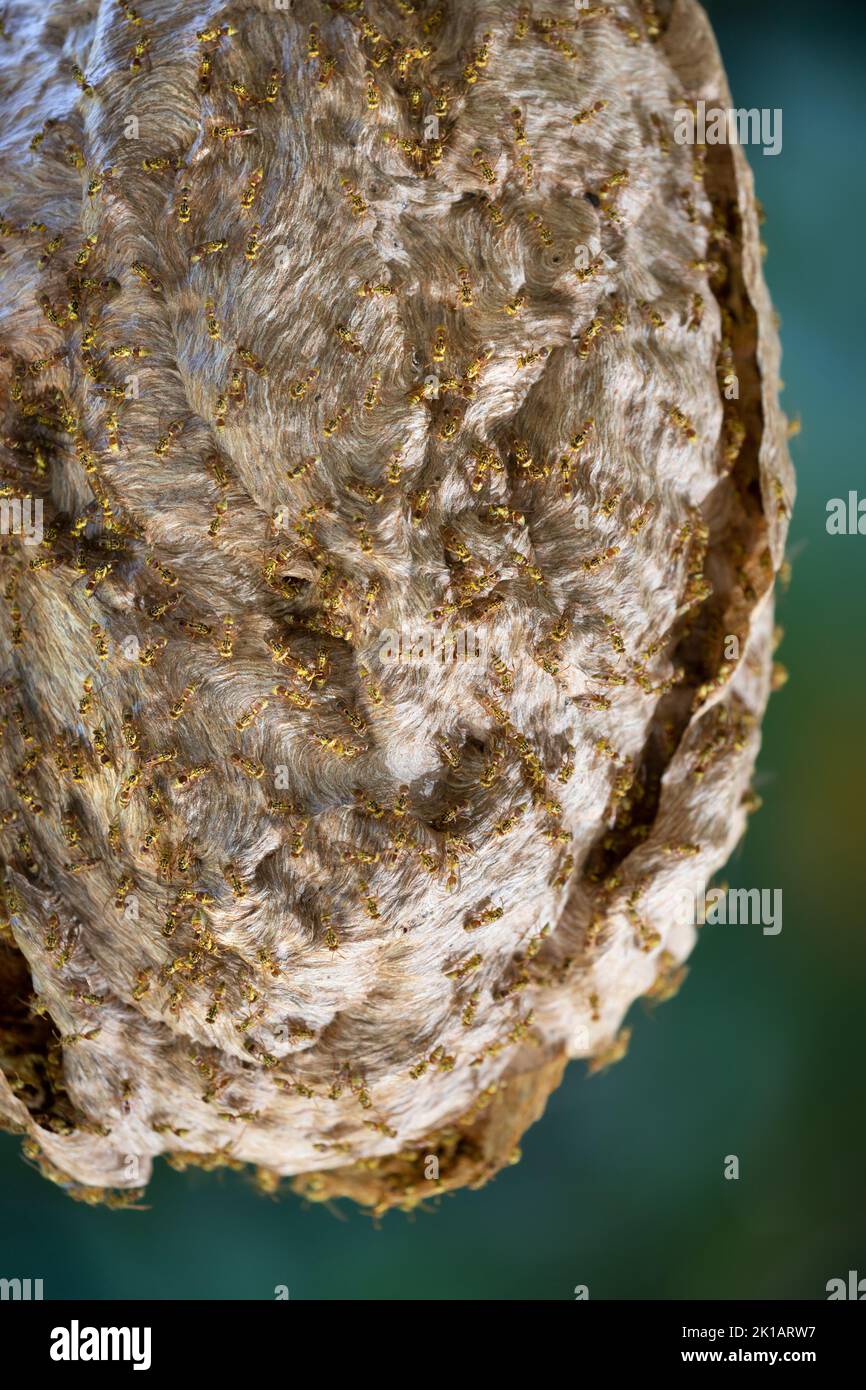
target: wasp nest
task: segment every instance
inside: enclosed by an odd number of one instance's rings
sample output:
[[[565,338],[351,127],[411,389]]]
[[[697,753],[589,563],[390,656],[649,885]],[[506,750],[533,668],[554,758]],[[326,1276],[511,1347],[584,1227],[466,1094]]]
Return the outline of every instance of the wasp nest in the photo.
[[[2,828],[0,1115],[48,1175],[92,1201],[140,1191],[160,1153],[176,1164],[255,1164],[265,1186],[292,1175],[304,1192],[389,1206],[485,1179],[508,1161],[571,1057],[601,1065],[624,1052],[623,1016],[638,995],[663,997],[677,986],[696,932],[673,905],[720,868],[743,830],[762,715],[772,682],[773,596],[793,493],[778,392],[778,343],[762,274],[752,178],[738,146],[678,144],[675,113],[701,100],[727,108],[729,95],[707,19],[693,0],[577,6],[557,0],[542,17],[512,0],[460,4],[251,0],[211,14],[183,4],[12,0],[6,8],[2,61],[0,320],[4,529]]]

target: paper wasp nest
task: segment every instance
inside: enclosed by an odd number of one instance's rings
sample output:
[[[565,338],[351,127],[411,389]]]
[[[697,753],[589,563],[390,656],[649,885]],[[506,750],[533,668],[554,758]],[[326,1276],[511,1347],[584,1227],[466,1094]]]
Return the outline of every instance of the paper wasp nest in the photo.
[[[0,321],[4,530],[2,821],[4,884],[0,1114],[48,1176],[93,1200],[145,1187],[153,1161],[256,1164],[266,1185],[291,1174],[309,1195],[347,1194],[385,1207],[486,1178],[508,1161],[571,1057],[612,1060],[624,1050],[623,1015],[637,996],[670,994],[696,934],[674,906],[718,869],[743,831],[771,668],[774,575],[781,565],[792,487],[778,394],[778,344],[762,275],[751,175],[739,147],[677,144],[674,112],[699,100],[726,107],[731,101],[707,20],[693,0],[532,8],[513,3],[246,3],[213,12],[182,4],[10,0],[2,40]]]

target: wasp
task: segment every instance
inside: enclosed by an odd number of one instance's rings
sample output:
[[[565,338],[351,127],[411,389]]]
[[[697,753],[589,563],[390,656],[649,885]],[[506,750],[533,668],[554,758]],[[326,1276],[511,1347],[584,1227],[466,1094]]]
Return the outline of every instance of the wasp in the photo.
[[[485,158],[483,149],[477,148],[473,150],[472,157],[474,162],[477,166],[484,182],[491,184],[496,184],[496,172]]]
[[[272,693],[280,698],[286,699],[297,708],[302,709],[308,709],[312,707],[312,697],[307,693],[294,690],[290,687],[283,685],[277,685],[272,688]]]
[[[143,284],[155,294],[161,293],[163,287],[161,281],[153,275],[151,271],[140,261],[136,261],[131,264],[131,270],[136,274]]]
[[[341,181],[341,185],[347,192],[352,213],[357,217],[363,216],[369,210],[368,205],[358,190],[351,185],[347,179],[343,178]]]
[[[512,317],[519,316],[526,306],[527,300],[526,294],[519,294],[509,301],[503,306],[503,312]]]
[[[257,259],[259,251],[259,233],[261,229],[258,224],[252,228],[247,240],[243,256],[249,261],[253,262]]]
[[[228,503],[224,500],[218,500],[214,507],[214,517],[208,528],[208,534],[212,537],[218,536],[220,532],[224,518],[228,510]]]
[[[143,648],[138,658],[139,664],[144,667],[152,665],[157,656],[164,648],[167,644],[167,638],[162,638],[155,642]]]
[[[470,957],[458,966],[450,970],[444,970],[445,975],[450,978],[461,980],[480,966],[483,958],[480,953],[476,953]]]
[[[237,899],[241,899],[246,896],[247,890],[240,877],[237,868],[232,864],[227,864],[223,870],[223,876],[231,889],[233,896]]]
[[[31,151],[35,151],[43,141],[48,131],[59,123],[54,119],[48,119],[43,124],[41,131],[36,134],[32,139],[29,147]]]
[[[26,363],[26,368],[29,375],[35,376],[59,364],[62,360],[62,353],[57,353],[53,357],[34,359]],[[20,447],[19,445],[10,445],[10,447]]]
[[[177,575],[167,567],[158,562],[153,556],[148,556],[145,562],[148,567],[156,571],[159,575],[162,583],[169,587],[175,587],[178,582]]]
[[[178,701],[170,707],[169,716],[172,720],[177,720],[184,712],[189,702],[193,697],[197,691],[198,687],[196,684],[189,684],[184,689]]]
[[[238,344],[236,348],[237,353],[243,363],[258,376],[263,377],[268,375],[268,367],[258,359],[246,348],[242,345]]]
[[[224,634],[222,641],[218,644],[218,653],[222,659],[228,660],[232,658],[233,654],[233,647],[232,630],[234,627],[234,618],[228,617],[223,620]]]
[[[592,105],[582,110],[572,117],[572,124],[577,125],[585,124],[607,107],[608,103],[606,100],[598,100]]]
[[[180,874],[184,875],[188,873],[192,866],[194,855],[192,846],[188,843],[183,843],[180,848],[177,861],[177,869]]]
[[[627,1052],[632,1030],[626,1027],[621,1029],[615,1038],[598,1052],[594,1054],[587,1064],[587,1075],[593,1075],[599,1073],[623,1058]]]
[[[241,207],[248,210],[252,207],[256,198],[264,173],[264,168],[260,166],[251,175],[249,181],[241,195],[240,200]]]
[[[93,176],[89,182],[86,190],[88,198],[94,198],[103,188],[105,179],[110,177],[113,172],[113,168],[109,166],[104,169]]]
[[[687,415],[678,406],[672,406],[668,413],[668,420],[681,431],[689,441],[694,441],[697,437],[697,432]]]
[[[219,42],[223,38],[228,38],[236,35],[240,31],[229,22],[217,26],[215,25],[201,31],[197,31],[196,37],[199,43]]]
[[[156,456],[161,458],[166,457],[174,440],[180,432],[182,428],[182,422],[176,421],[170,423],[167,428],[154,447],[154,452]]]
[[[172,597],[161,602],[148,606],[146,610],[149,617],[154,621],[159,621],[166,613],[171,611],[177,606],[181,598],[177,595],[173,595]]]
[[[127,345],[119,345],[109,349],[108,354],[112,359],[124,359],[131,358],[140,359],[148,356],[149,353],[147,349],[140,347],[131,347]]]
[[[336,327],[336,332],[338,336],[351,353],[359,353],[363,351],[363,346],[347,326],[341,324]]]
[[[362,298],[371,297],[390,297],[394,296],[396,292],[390,284],[382,283],[376,283],[369,281],[365,281],[357,288],[357,295]]]
[[[96,243],[97,239],[96,235],[91,235],[83,242],[81,247],[75,258],[74,264],[77,269],[83,269],[88,263],[92,250]],[[47,249],[53,249],[50,242]]]
[[[333,753],[337,758],[346,759],[351,759],[365,751],[362,747],[347,742],[337,736],[328,736],[319,732],[311,732],[309,738],[325,751]]]
[[[46,318],[53,326],[63,327],[67,321],[67,315],[58,313],[53,307],[47,294],[42,294],[39,298],[39,303]]]
[[[205,313],[208,333],[211,338],[216,341],[220,340],[221,332],[219,323],[215,316],[214,304],[212,300],[208,300],[205,309]]]
[[[73,78],[85,96],[92,96],[95,94],[94,89],[88,81],[80,67],[76,64],[73,64],[71,70]]]
[[[259,780],[264,776],[266,769],[262,763],[257,763],[238,754],[233,754],[231,760],[237,766],[249,777],[254,780]]]
[[[225,143],[232,139],[243,137],[255,133],[254,128],[244,126],[237,124],[221,124],[213,127],[213,134]]]
[[[216,254],[228,246],[228,240],[221,239],[199,244],[191,253],[190,260],[194,263],[208,256]]]
[[[260,699],[255,702],[247,711],[236,720],[235,726],[238,731],[244,731],[253,725],[260,716],[268,704],[268,699]]]
[[[109,450],[114,453],[119,452],[121,443],[117,413],[113,411],[106,416],[107,441]]]
[[[93,622],[90,627],[90,631],[96,647],[98,660],[106,660],[109,655],[109,647],[107,637],[103,628],[98,623]]]
[[[138,40],[130,51],[130,70],[136,73],[141,70],[143,58],[151,46],[151,40],[149,36],[144,36]]]
[[[173,788],[178,790],[185,789],[211,772],[212,768],[210,764],[203,764],[190,767],[184,771],[179,771],[172,783]]]
[[[242,407],[246,398],[246,385],[240,368],[234,368],[231,373],[228,391],[229,398],[234,401],[237,407]]]

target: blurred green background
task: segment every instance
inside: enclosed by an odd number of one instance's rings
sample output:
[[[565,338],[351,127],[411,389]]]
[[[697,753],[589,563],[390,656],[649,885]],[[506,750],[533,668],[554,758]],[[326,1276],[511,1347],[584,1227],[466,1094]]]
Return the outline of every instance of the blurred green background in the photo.
[[[751,927],[704,927],[683,992],[652,1014],[637,1005],[630,1056],[607,1073],[588,1080],[582,1063],[573,1064],[542,1120],[525,1136],[523,1161],[484,1190],[447,1197],[431,1212],[387,1215],[378,1227],[363,1213],[306,1206],[291,1194],[275,1202],[259,1195],[242,1175],[176,1174],[159,1163],[144,1212],[110,1212],[76,1205],[22,1162],[19,1140],[0,1135],[0,1276],[43,1277],[46,1298],[272,1298],[276,1284],[288,1285],[292,1299],[571,1299],[575,1284],[588,1284],[591,1298],[824,1298],[826,1281],[853,1268],[866,1276],[866,1108],[862,1081],[866,946],[863,925],[864,666],[866,538],[826,535],[825,503],[863,480],[864,297],[862,252],[866,199],[860,162],[866,78],[866,16],[843,2],[719,0],[709,4],[737,105],[784,109],[783,150],[777,158],[749,152],[767,217],[767,277],[782,321],[786,410],[803,417],[803,434],[792,446],[800,485],[789,550],[794,557],[793,583],[779,605],[790,684],[772,700],[757,777],[764,805],[726,876],[731,885],[784,888],[784,931],[772,938]],[[727,1154],[740,1157],[740,1181],[723,1179]]]

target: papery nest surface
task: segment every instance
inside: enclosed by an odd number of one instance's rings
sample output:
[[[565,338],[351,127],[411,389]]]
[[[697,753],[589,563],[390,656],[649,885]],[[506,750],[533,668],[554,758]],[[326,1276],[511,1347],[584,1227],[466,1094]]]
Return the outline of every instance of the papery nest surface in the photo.
[[[543,16],[517,4],[245,3],[228,7],[9,2],[0,47],[0,378],[3,491],[2,863],[0,1116],[48,1175],[87,1199],[137,1197],[160,1153],[176,1164],[255,1164],[266,1187],[290,1175],[309,1196],[349,1195],[381,1209],[487,1179],[508,1161],[571,1057],[600,1067],[625,1052],[624,1015],[637,996],[668,997],[697,934],[677,906],[722,866],[744,829],[763,713],[773,681],[773,594],[794,493],[778,391],[778,339],[762,275],[753,179],[740,146],[678,144],[676,111],[732,103],[708,21],[697,3],[551,4]]]

